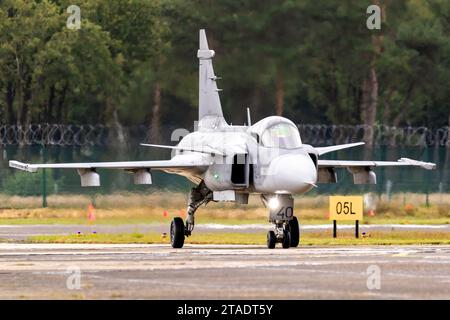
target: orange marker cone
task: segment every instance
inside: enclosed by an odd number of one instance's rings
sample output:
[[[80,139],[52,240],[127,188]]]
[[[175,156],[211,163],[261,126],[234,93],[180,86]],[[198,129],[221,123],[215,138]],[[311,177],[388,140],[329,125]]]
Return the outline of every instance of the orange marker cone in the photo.
[[[166,210],[163,212],[163,216],[166,217],[168,216],[168,212]]]
[[[89,223],[90,223],[94,222],[96,218],[95,217],[95,208],[91,202],[88,206],[87,211],[88,209],[88,219]]]

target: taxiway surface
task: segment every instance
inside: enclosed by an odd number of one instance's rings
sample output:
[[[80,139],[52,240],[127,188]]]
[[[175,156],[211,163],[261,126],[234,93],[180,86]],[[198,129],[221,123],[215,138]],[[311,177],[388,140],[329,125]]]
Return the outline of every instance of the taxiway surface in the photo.
[[[188,245],[179,251],[166,245],[56,244],[0,243],[0,299],[81,299],[133,299],[138,298],[161,299],[246,299],[250,298],[275,299],[450,299],[450,246],[366,246],[344,247],[305,247],[269,250],[262,246],[200,245]],[[380,287],[376,288],[378,278]],[[80,286],[77,290],[78,279]]]

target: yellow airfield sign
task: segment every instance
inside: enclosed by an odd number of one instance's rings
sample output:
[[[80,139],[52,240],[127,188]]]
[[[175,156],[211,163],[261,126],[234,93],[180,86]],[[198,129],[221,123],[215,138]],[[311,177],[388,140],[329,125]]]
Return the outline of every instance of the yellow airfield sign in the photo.
[[[340,220],[353,221],[357,220],[362,221],[363,219],[363,196],[330,196],[329,205],[329,220]]]

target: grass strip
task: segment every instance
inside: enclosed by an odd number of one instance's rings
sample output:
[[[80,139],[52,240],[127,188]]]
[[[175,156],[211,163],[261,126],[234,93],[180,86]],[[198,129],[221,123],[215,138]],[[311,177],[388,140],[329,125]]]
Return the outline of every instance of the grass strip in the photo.
[[[324,232],[306,233],[302,235],[300,242],[302,246],[319,245],[327,246],[340,245],[377,245],[440,244],[450,244],[450,237],[448,233],[442,232],[423,232],[417,231],[385,232],[382,231],[378,232],[373,232],[364,237],[354,238],[353,233],[341,232],[336,239],[332,238],[330,232]],[[27,239],[27,242],[36,243],[97,243],[122,244],[126,243],[137,244],[169,244],[169,239],[167,234],[164,238],[161,234],[153,233],[120,233],[118,234],[96,234],[52,235],[33,236]],[[192,244],[220,244],[265,245],[266,241],[266,235],[259,233],[198,233],[186,239],[185,243]]]

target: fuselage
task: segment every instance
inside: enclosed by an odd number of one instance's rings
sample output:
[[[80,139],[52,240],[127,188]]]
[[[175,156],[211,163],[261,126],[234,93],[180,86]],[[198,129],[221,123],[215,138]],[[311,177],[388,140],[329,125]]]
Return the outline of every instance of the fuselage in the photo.
[[[268,194],[302,194],[312,189],[317,181],[317,151],[309,145],[302,144],[298,128],[288,119],[281,117],[274,116],[265,118],[251,126],[233,126],[227,125],[223,118],[204,118],[205,123],[200,123],[198,130],[185,136],[177,146],[204,150],[213,154],[184,151],[176,151],[174,157],[201,157],[210,163],[198,172],[186,177],[196,183],[203,180],[208,188],[213,191],[236,190],[240,192]]]

